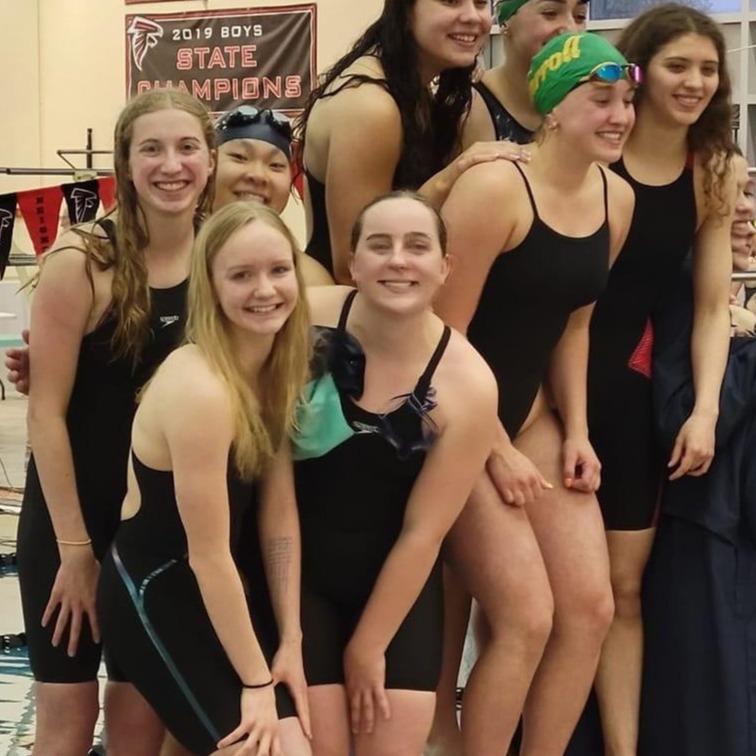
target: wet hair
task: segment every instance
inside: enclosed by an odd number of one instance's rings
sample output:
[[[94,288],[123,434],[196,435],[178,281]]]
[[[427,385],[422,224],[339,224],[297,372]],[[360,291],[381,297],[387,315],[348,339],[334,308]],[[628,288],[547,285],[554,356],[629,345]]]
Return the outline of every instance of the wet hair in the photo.
[[[235,422],[233,446],[234,463],[240,474],[248,480],[263,472],[294,430],[296,405],[309,374],[309,334],[310,320],[300,262],[302,255],[295,238],[286,225],[274,211],[254,203],[234,202],[215,213],[202,227],[196,240],[192,258],[188,300],[187,341],[197,345],[212,368],[227,383]],[[212,269],[216,256],[233,235],[249,224],[264,224],[281,234],[291,247],[299,291],[296,305],[281,329],[275,336],[273,347],[261,374],[261,396],[256,395],[236,356],[226,319],[213,286]]]
[[[198,120],[208,152],[215,148],[215,132],[207,110],[201,102],[192,96],[175,89],[152,90],[134,97],[121,112],[116,124],[114,136],[114,159],[116,194],[116,206],[93,223],[72,226],[70,231],[81,238],[86,259],[86,273],[93,293],[92,264],[103,270],[113,270],[111,307],[116,323],[111,343],[115,358],[129,358],[136,369],[143,350],[151,337],[150,320],[151,303],[146,263],[143,254],[150,241],[146,220],[131,176],[129,163],[134,123],[139,117],[163,110],[175,109],[189,113]],[[214,196],[215,177],[213,172],[197,201],[195,227],[210,212]],[[105,218],[112,224],[113,232],[105,235],[95,229],[105,227]],[[50,254],[69,248],[82,249],[77,245],[55,246]],[[39,277],[39,273],[28,284],[35,287]],[[108,218],[115,213],[115,219]]]
[[[306,140],[307,122],[313,107],[318,100],[335,95],[344,89],[365,84],[378,84],[394,98],[400,111],[403,132],[402,153],[394,175],[394,187],[418,188],[451,161],[461,146],[461,124],[469,111],[471,102],[471,77],[474,66],[444,70],[432,89],[424,85],[419,77],[417,47],[411,28],[411,12],[418,0],[385,0],[381,16],[364,33],[348,52],[327,71],[318,87],[313,90],[298,122],[296,132],[302,148],[299,152],[300,162]],[[364,56],[374,56],[382,66],[384,79],[362,74],[350,74],[346,81],[332,88],[333,84],[355,61]]]
[[[198,121],[208,151],[215,148],[215,133],[208,111],[198,99],[177,90],[164,89],[147,92],[133,98],[120,113],[114,132],[114,160],[116,191],[115,243],[82,228],[75,227],[71,230],[80,235],[91,258],[103,269],[113,268],[112,303],[117,323],[113,338],[114,353],[118,356],[130,356],[135,364],[150,337],[150,295],[144,251],[150,241],[146,220],[131,176],[130,161],[134,124],[139,117],[163,110],[175,109],[189,113]],[[198,221],[211,211],[214,188],[213,175],[200,195],[196,210]]]
[[[700,160],[705,169],[704,191],[707,198],[715,200],[722,213],[728,201],[725,195],[725,181],[733,148],[732,125],[732,87],[726,59],[726,45],[721,29],[715,21],[705,14],[692,8],[674,3],[669,3],[649,9],[636,18],[623,30],[616,45],[628,60],[639,65],[645,74],[651,60],[663,47],[681,36],[692,33],[710,39],[717,52],[719,82],[717,90],[697,122],[689,127],[687,138],[689,148]],[[645,91],[648,85],[648,76],[635,93],[635,106],[640,118],[642,114]]]
[[[350,247],[353,254],[355,252],[363,231],[365,217],[370,210],[383,202],[398,199],[410,199],[420,204],[426,208],[434,219],[440,247],[443,256],[447,256],[447,242],[448,236],[446,226],[438,210],[426,199],[414,191],[406,190],[397,190],[373,200],[364,207],[359,214],[352,228],[350,240]]]

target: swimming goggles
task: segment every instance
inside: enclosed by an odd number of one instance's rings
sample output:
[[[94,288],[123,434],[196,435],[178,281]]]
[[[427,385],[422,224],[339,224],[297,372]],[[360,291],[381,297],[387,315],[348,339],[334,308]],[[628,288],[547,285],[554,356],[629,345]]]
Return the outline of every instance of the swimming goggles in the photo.
[[[269,109],[259,109],[253,106],[241,105],[223,117],[216,125],[216,130],[221,132],[230,129],[241,128],[258,124],[269,126],[290,142],[292,138],[292,130],[291,121],[281,114]]]
[[[604,62],[593,68],[591,72],[580,80],[580,83],[593,82],[612,84],[618,82],[624,78],[635,86],[640,85],[643,79],[643,75],[640,66],[630,63],[622,64],[614,62]]]

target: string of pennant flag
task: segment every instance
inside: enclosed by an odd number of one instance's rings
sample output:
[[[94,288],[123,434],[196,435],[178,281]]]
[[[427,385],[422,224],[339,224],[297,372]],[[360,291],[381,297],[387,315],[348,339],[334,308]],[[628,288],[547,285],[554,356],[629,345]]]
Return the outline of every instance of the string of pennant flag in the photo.
[[[0,195],[0,281],[3,277],[11,254],[13,232],[18,210],[26,226],[36,254],[41,255],[50,248],[55,241],[58,232],[61,206],[65,201],[71,224],[84,223],[94,220],[98,213],[101,204],[106,211],[113,206],[115,198],[115,183],[113,175],[101,178]]]

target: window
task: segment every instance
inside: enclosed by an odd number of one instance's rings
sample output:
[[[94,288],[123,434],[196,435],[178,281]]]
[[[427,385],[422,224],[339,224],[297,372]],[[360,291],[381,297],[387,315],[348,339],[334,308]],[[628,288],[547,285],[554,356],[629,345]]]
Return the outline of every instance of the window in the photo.
[[[594,20],[624,18],[632,18],[651,7],[662,4],[663,0],[590,0],[590,17]],[[741,0],[678,0],[684,4],[708,13],[726,13],[741,12]]]

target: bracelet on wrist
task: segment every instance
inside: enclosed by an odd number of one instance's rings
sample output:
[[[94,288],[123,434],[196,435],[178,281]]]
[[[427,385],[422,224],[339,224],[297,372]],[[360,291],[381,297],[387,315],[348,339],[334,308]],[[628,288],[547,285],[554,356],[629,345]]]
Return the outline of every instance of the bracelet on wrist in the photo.
[[[273,685],[274,681],[272,677],[271,679],[265,683],[250,685],[242,683],[242,688],[244,689],[253,690],[262,689]]]
[[[62,539],[56,539],[57,545],[72,546],[89,546],[92,542],[91,538],[88,539],[79,541],[75,541]]]

